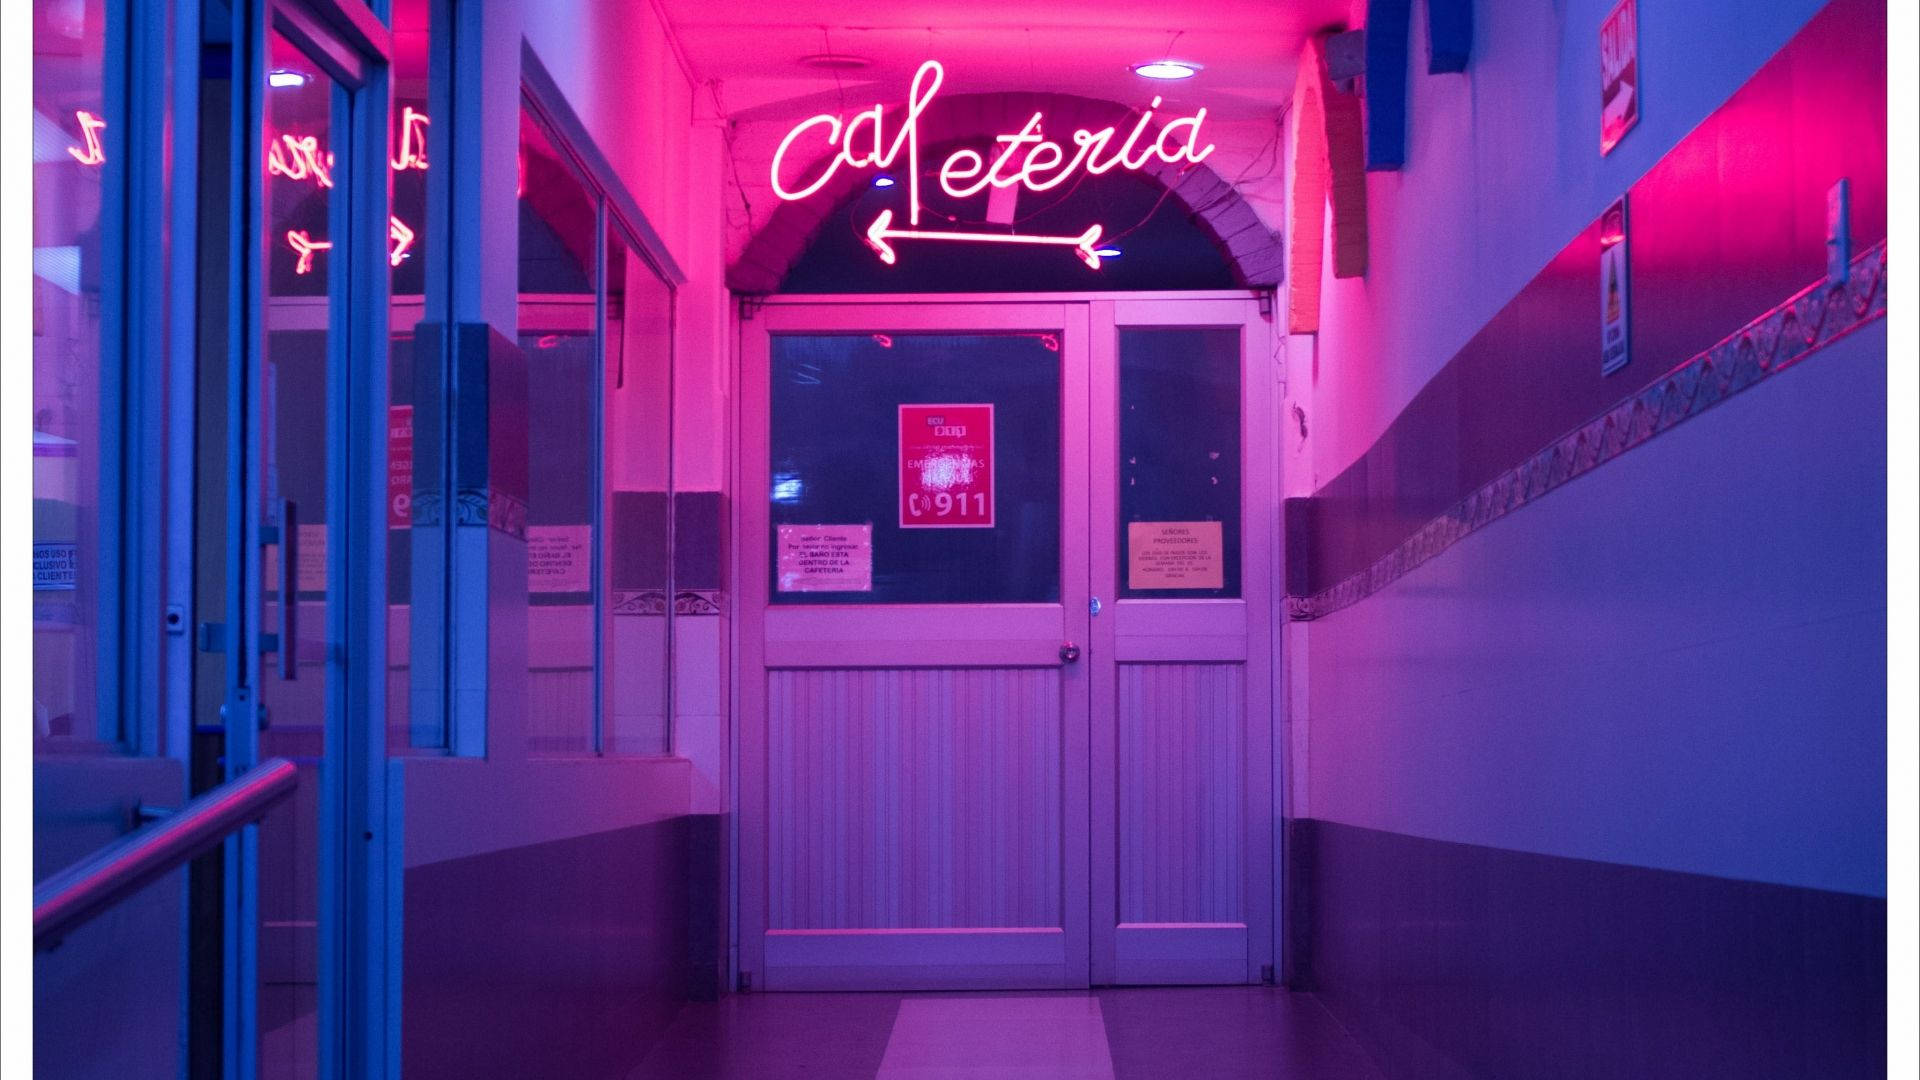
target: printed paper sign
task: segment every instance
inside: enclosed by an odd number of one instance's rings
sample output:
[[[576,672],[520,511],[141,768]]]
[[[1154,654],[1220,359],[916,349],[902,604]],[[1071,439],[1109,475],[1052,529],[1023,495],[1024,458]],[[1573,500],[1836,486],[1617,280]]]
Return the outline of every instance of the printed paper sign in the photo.
[[[413,468],[413,405],[390,405],[388,427],[388,478],[389,528],[409,528],[411,521],[411,495]]]
[[[1630,361],[1629,252],[1626,201],[1624,197],[1612,205],[1602,218],[1600,232],[1600,264],[1602,360],[1602,375],[1609,375],[1623,368]]]
[[[904,404],[899,406],[899,527],[904,528],[994,528],[994,405],[984,404]]]
[[[591,587],[592,529],[590,525],[544,525],[527,527],[529,591],[535,593],[587,593]]]
[[[325,522],[301,523],[297,525],[297,557],[295,590],[299,593],[313,593],[324,594],[328,589],[328,575],[327,526]]]
[[[35,543],[33,553],[33,591],[71,591],[77,588],[77,543]]]
[[[1190,522],[1128,522],[1128,587],[1132,589],[1218,589],[1224,587],[1223,530],[1219,521]]]
[[[777,586],[779,592],[869,592],[872,588],[872,526],[864,525],[782,525],[777,528]]]
[[[1622,0],[1601,25],[1600,50],[1602,70],[1601,149],[1603,155],[1611,151],[1637,122],[1640,112],[1637,65],[1637,19],[1636,0]]]

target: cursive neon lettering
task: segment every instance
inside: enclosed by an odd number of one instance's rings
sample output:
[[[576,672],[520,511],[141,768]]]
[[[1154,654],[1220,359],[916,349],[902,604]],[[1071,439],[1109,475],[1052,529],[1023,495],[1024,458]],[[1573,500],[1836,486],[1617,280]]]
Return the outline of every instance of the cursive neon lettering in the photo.
[[[1077,174],[1099,175],[1116,168],[1137,172],[1156,160],[1169,165],[1198,165],[1216,149],[1201,139],[1206,110],[1168,122],[1154,135],[1147,135],[1162,99],[1155,96],[1117,147],[1115,127],[1075,130],[1071,136],[1073,149],[1044,135],[1044,114],[1036,111],[1016,133],[995,135],[992,155],[965,146],[950,153],[938,168],[938,182],[946,195],[964,199],[993,188],[1023,187],[1036,193],[1051,190]],[[876,104],[846,120],[824,112],[801,121],[784,134],[774,154],[769,175],[773,191],[781,200],[796,201],[813,195],[828,185],[843,167],[891,169],[904,148],[907,155],[908,225],[918,226],[921,214],[918,121],[930,106],[945,76],[941,64],[929,59],[915,73],[908,93],[905,117],[889,132],[885,105]],[[1093,246],[1101,232],[1098,225],[1079,235],[1055,236],[893,229],[891,211],[884,211],[865,234],[870,247],[889,265],[895,261],[892,239],[939,239],[989,243],[1030,243],[1068,247],[1092,268],[1099,269],[1101,256]],[[785,158],[805,137],[825,158],[818,175],[797,188],[787,186]]]

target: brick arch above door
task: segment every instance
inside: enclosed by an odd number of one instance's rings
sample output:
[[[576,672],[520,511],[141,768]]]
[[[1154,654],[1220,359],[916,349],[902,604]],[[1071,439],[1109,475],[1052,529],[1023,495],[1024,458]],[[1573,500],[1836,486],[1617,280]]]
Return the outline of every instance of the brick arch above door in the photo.
[[[1241,286],[1252,288],[1274,287],[1284,280],[1285,256],[1281,236],[1270,229],[1240,193],[1205,162],[1180,168],[1155,160],[1139,171],[1167,189],[1222,252]],[[1117,103],[1072,95],[1041,93],[989,93],[937,98],[920,117],[922,147],[1018,132],[1035,112],[1043,112],[1054,130],[1115,128],[1124,133],[1138,120],[1139,112]],[[833,212],[868,182],[867,172],[843,168],[815,194],[805,200],[781,202],[728,270],[728,286],[737,293],[757,294],[775,293]],[[806,175],[816,175],[832,155],[822,155],[809,163]],[[896,102],[887,105],[889,119],[900,114],[904,107]]]

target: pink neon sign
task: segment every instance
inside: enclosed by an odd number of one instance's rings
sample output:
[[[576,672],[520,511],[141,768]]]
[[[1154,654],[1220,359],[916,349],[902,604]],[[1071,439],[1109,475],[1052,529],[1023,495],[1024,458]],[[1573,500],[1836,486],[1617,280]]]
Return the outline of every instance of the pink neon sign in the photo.
[[[333,153],[321,149],[317,135],[283,134],[267,141],[267,169],[269,174],[297,181],[311,180],[322,188],[332,188],[331,168],[335,160]],[[399,143],[396,155],[388,160],[391,171],[427,170],[426,129],[430,123],[428,115],[406,105],[399,119]],[[295,273],[303,275],[312,272],[316,253],[332,248],[331,242],[313,240],[307,230],[291,230],[285,236],[289,248],[296,254]],[[396,216],[389,216],[388,255],[391,266],[397,267],[408,257],[417,233]],[[105,124],[83,112],[79,114],[89,145],[88,153],[101,156],[96,131]],[[72,147],[68,151],[84,164],[97,164],[98,160],[89,160]]]
[[[106,121],[85,110],[77,110],[75,116],[80,125],[85,145],[84,149],[76,147],[68,147],[67,152],[79,163],[85,165],[99,165],[104,162],[105,156],[99,132],[106,126]]]
[[[824,188],[841,167],[890,169],[906,150],[909,229],[892,228],[892,210],[883,211],[865,232],[866,241],[886,264],[898,258],[889,240],[905,239],[1065,246],[1095,270],[1102,259],[1097,247],[1102,228],[1097,223],[1076,237],[918,229],[921,213],[918,121],[935,97],[945,75],[938,61],[928,60],[917,71],[910,86],[905,116],[887,141],[885,106],[877,104],[844,122],[834,114],[815,115],[794,126],[779,143],[771,167],[771,183],[776,196],[789,202],[804,199]],[[1156,96],[1117,148],[1113,144],[1118,131],[1111,126],[1096,131],[1076,130],[1066,144],[1044,137],[1044,114],[1035,112],[1018,133],[996,135],[997,150],[985,154],[965,147],[950,154],[937,170],[941,189],[954,198],[967,198],[992,187],[1047,192],[1079,173],[1098,175],[1118,167],[1133,172],[1156,160],[1172,165],[1200,163],[1216,149],[1210,142],[1202,147],[1200,134],[1207,110],[1170,121],[1152,138],[1146,132],[1162,99]],[[798,188],[789,188],[783,178],[786,153],[811,132],[813,141],[838,149],[818,176]]]
[[[331,170],[334,157],[331,152],[321,152],[317,136],[284,134],[268,144],[267,165],[269,174],[283,176],[292,180],[312,179],[322,188],[332,188]]]
[[[288,244],[297,254],[295,274],[306,274],[311,271],[316,251],[331,249],[332,242],[312,239],[307,230],[289,230],[285,235]]]

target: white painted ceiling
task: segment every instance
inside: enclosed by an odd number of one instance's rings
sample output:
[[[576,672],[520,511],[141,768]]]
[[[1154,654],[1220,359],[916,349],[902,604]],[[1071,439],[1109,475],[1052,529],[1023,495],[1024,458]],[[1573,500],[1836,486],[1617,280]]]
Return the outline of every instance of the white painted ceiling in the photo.
[[[1155,93],[1166,97],[1166,109],[1205,106],[1220,120],[1269,118],[1291,98],[1294,67],[1307,34],[1345,24],[1350,0],[1213,0],[1161,3],[1121,0],[921,0],[892,4],[861,4],[838,0],[660,0],[698,81],[714,84],[721,111],[739,120],[780,119],[826,109],[900,100],[921,61],[938,58],[947,70],[941,96],[976,92],[1035,91],[1070,93],[1142,107]],[[1153,82],[1132,74],[1130,65],[1166,57],[1200,64],[1201,74],[1183,82]],[[801,57],[823,53],[850,54],[871,60],[871,67],[835,75],[803,66]]]

